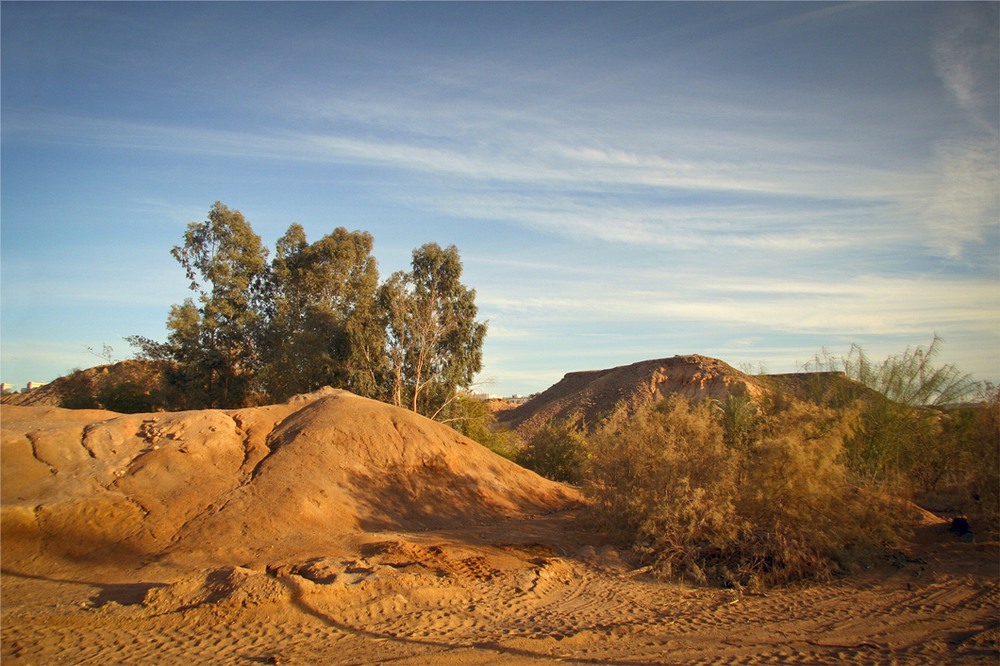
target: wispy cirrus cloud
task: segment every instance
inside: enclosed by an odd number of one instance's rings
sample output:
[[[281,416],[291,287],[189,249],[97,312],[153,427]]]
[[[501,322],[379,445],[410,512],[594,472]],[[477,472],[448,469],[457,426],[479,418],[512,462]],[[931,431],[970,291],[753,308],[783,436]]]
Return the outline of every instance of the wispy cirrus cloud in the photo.
[[[879,196],[893,189],[872,185],[892,177],[892,173],[813,161],[808,159],[769,161],[759,156],[751,159],[736,156],[729,162],[675,158],[619,148],[601,148],[584,141],[571,145],[530,134],[515,142],[511,137],[495,136],[474,146],[427,142],[399,132],[397,128],[385,128],[380,136],[360,137],[333,131],[325,133],[284,130],[237,131],[213,128],[168,125],[55,114],[14,115],[4,120],[4,134],[11,139],[26,137],[39,141],[99,148],[213,155],[223,158],[264,158],[284,160],[342,162],[387,167],[419,174],[455,177],[468,181],[507,182],[538,187],[561,186],[574,191],[622,192],[622,188],[649,187],[682,190],[788,195],[829,198],[832,182],[843,188],[843,196]]]
[[[936,177],[923,202],[922,218],[931,235],[931,243],[938,252],[953,258],[959,258],[967,244],[984,240],[987,229],[1000,227],[1000,102],[1000,15],[994,3],[969,3],[950,15],[948,22],[939,27],[932,51],[936,74],[965,116],[965,122],[958,125],[934,144],[935,160],[931,168]]]
[[[662,275],[647,274],[648,289],[636,288],[636,275],[623,278],[632,288],[615,285],[602,289],[595,284],[568,283],[547,295],[509,294],[487,291],[479,294],[483,309],[522,315],[543,314],[548,319],[582,320],[613,317],[614,321],[646,324],[680,322],[712,327],[723,326],[811,334],[840,335],[914,335],[936,330],[946,336],[956,330],[994,333],[998,322],[996,284],[990,280],[938,279],[926,277],[895,278],[873,275],[856,276],[839,281],[792,278],[721,277],[699,274],[686,278],[681,274],[666,270]],[[954,296],[959,289],[964,297],[959,301]]]
[[[929,233],[931,246],[940,253],[952,258],[959,258],[968,244],[983,240],[988,229],[1000,227],[1000,164],[997,157],[1000,152],[1000,136],[994,134],[986,137],[941,141],[936,146],[935,183],[928,193],[915,200],[924,202],[921,216]]]
[[[936,72],[959,106],[971,114],[989,130],[995,129],[997,107],[1000,103],[1000,89],[997,84],[1000,68],[1000,46],[998,42],[998,14],[996,5],[991,3],[967,3],[958,11],[949,15],[949,20],[940,26],[932,47],[933,60]]]

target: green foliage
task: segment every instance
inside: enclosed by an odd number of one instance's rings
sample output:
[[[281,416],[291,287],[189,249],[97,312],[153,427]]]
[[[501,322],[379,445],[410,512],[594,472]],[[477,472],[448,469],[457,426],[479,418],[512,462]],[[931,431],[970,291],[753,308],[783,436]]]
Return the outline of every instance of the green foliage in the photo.
[[[387,357],[389,373],[387,398],[394,403],[435,419],[454,398],[457,389],[469,385],[482,366],[482,349],[487,325],[476,321],[475,292],[461,283],[462,266],[457,248],[453,246],[443,249],[434,242],[413,251],[412,271],[394,273],[379,291],[379,304],[387,337]]]
[[[890,356],[880,363],[872,361],[858,345],[853,345],[850,353],[844,361],[845,373],[851,378],[877,391],[896,403],[912,407],[933,405],[938,406],[961,402],[976,392],[978,385],[968,374],[963,373],[953,364],[938,365],[934,362],[941,350],[942,340],[935,335],[928,348],[907,348],[903,353]]]
[[[264,392],[273,400],[280,400],[327,385],[342,387],[362,395],[377,395],[380,383],[379,353],[384,343],[384,335],[375,320],[375,298],[378,281],[377,263],[372,255],[373,239],[369,233],[339,228],[312,244],[308,243],[301,225],[293,224],[277,244],[277,252],[270,269],[267,299],[267,323],[263,328],[261,381]]]
[[[459,394],[442,414],[442,420],[463,435],[485,446],[503,457],[514,461],[521,446],[520,440],[514,432],[506,428],[498,426],[496,416],[489,408],[485,401],[479,400],[468,395]]]
[[[186,365],[188,383],[202,396],[207,406],[242,406],[250,400],[251,382],[259,363],[257,341],[261,318],[258,298],[266,272],[267,250],[241,214],[216,201],[205,222],[189,224],[182,246],[173,247],[172,254],[184,267],[192,290],[198,292],[198,304],[189,298],[183,305],[172,308],[168,326],[175,359]]]
[[[579,483],[582,479],[584,468],[588,458],[587,443],[583,434],[566,422],[548,423],[530,438],[525,447],[516,457],[517,463],[549,479],[570,483]]]
[[[862,406],[858,430],[845,442],[845,454],[849,467],[866,481],[885,483],[912,480],[929,461],[947,454],[941,446],[940,412],[929,407],[958,403],[974,394],[979,386],[969,375],[959,371],[955,365],[935,363],[943,342],[936,335],[928,348],[909,348],[900,354],[891,355],[879,363],[871,359],[859,345],[853,345],[848,356],[838,359],[824,352],[805,367],[811,371],[841,371],[857,384],[838,384],[840,394],[826,396],[825,404],[842,405],[858,400]],[[867,393],[858,389],[862,386],[872,391]]]
[[[894,534],[893,515],[873,497],[851,486],[839,456],[843,439],[851,433],[852,415],[794,401],[785,411],[761,419],[756,436],[739,437],[726,427],[735,421],[706,402],[692,408],[684,398],[677,396],[639,411],[632,419],[600,429],[591,439],[591,464],[586,487],[595,521],[633,541],[637,550],[648,558],[663,577],[717,582],[728,585],[752,585],[825,577],[875,555]]]
[[[725,435],[726,442],[729,446],[740,449],[746,448],[758,439],[764,424],[764,417],[757,405],[748,395],[733,394],[725,403],[719,403]]]
[[[371,234],[339,228],[310,244],[301,225],[293,224],[277,242],[274,261],[241,213],[216,202],[204,222],[189,224],[182,245],[173,248],[172,255],[181,263],[196,297],[171,307],[167,321],[168,339],[164,344],[137,335],[127,338],[142,358],[174,362],[168,378],[178,400],[174,408],[235,407],[285,399],[329,384],[365,396],[389,401],[431,417],[442,418],[460,388],[468,386],[481,367],[486,324],[476,321],[475,292],[460,283],[462,268],[457,249],[428,244],[414,251],[411,272],[398,272],[380,287]]]

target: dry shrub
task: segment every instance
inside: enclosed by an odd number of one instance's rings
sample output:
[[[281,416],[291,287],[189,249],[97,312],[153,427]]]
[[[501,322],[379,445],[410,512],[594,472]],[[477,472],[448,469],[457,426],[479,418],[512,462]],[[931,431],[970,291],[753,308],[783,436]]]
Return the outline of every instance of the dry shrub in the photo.
[[[1000,536],[1000,389],[987,385],[981,400],[978,404],[955,407],[940,414],[938,420],[940,436],[925,447],[911,473],[914,487],[914,498],[921,506],[942,514],[963,515],[968,519],[977,541],[996,541]]]
[[[895,537],[893,510],[850,485],[841,457],[843,439],[849,434],[854,415],[793,401],[780,413],[763,418],[756,438],[733,437],[725,431],[726,411],[706,402],[694,407],[679,395],[641,411],[629,420],[610,425],[592,437],[588,487],[594,520],[630,539],[663,577],[740,586],[825,578],[833,573],[848,570],[881,552],[885,543]]]
[[[874,559],[883,552],[886,545],[895,541],[901,525],[900,506],[886,498],[853,485],[843,461],[843,442],[850,436],[857,421],[857,413],[849,410],[838,411],[803,402],[791,402],[785,410],[769,417],[762,437],[743,450],[741,463],[744,473],[739,502],[740,513],[752,527],[734,547],[732,558],[738,561],[739,572],[743,577],[778,582],[806,579],[823,579],[834,573],[849,571]]]
[[[971,501],[969,511],[982,525],[981,531],[984,537],[994,541],[1000,539],[1000,388],[991,385],[987,390],[986,398],[978,408],[972,431],[968,460],[976,462],[967,480],[968,496]]]
[[[665,401],[642,409],[630,419],[608,425],[592,437],[588,489],[595,518],[605,527],[634,540],[637,550],[652,559],[665,577],[687,577],[704,580],[703,566],[711,554],[723,550],[747,528],[740,521],[737,508],[740,475],[738,451],[725,445],[723,430],[707,402],[692,410],[684,397],[673,396]]]
[[[583,434],[568,422],[559,422],[548,423],[531,437],[524,448],[516,455],[515,462],[549,479],[569,483],[577,483],[581,480],[583,469],[587,459],[586,440]]]

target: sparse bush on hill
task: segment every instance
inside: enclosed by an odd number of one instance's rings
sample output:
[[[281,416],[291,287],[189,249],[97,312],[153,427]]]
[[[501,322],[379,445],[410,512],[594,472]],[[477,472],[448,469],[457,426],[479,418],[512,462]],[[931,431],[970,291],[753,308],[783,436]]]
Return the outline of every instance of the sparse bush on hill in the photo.
[[[991,386],[986,389],[985,400],[980,404],[970,428],[972,434],[966,452],[970,473],[966,481],[968,507],[967,512],[982,520],[984,536],[995,541],[1000,539],[1000,388]]]
[[[825,396],[824,403],[837,406],[859,401],[862,408],[858,430],[845,443],[845,453],[848,464],[852,471],[871,482],[888,483],[905,483],[913,479],[918,467],[944,453],[936,450],[942,443],[940,428],[940,412],[931,408],[962,402],[977,392],[979,384],[952,364],[939,365],[935,362],[943,343],[936,335],[928,348],[909,348],[902,353],[889,356],[881,362],[874,361],[859,345],[853,345],[847,357],[837,358],[825,352],[815,357],[805,368],[811,371],[842,371],[857,384],[837,384],[839,394]],[[871,389],[874,393],[859,391],[860,385]]]
[[[854,404],[859,410],[857,429],[845,440],[844,460],[859,482],[875,484],[894,494],[915,499],[931,510],[952,514],[961,513],[973,518],[974,529],[987,538],[1000,532],[1000,468],[998,399],[995,388],[979,383],[953,365],[936,362],[943,343],[936,335],[928,347],[911,348],[878,362],[870,358],[859,345],[853,345],[847,357],[838,359],[826,353],[817,356],[806,368],[816,370],[842,370],[855,384],[835,383],[837,393],[824,395],[824,403],[836,406]]]
[[[877,554],[895,533],[893,514],[871,495],[852,486],[840,458],[843,439],[850,434],[853,415],[794,401],[785,410],[762,419],[757,437],[726,430],[734,421],[707,402],[693,407],[684,398],[677,396],[641,410],[631,419],[607,427],[592,436],[588,488],[596,521],[632,541],[663,577],[748,585],[827,577]]]
[[[934,511],[966,515],[979,540],[997,540],[1000,535],[1000,391],[997,387],[986,386],[980,402],[974,405],[966,405],[938,412],[935,422],[937,437],[922,453],[911,470],[915,500]]]
[[[180,398],[170,387],[165,378],[170,371],[170,365],[166,363],[136,360],[128,360],[108,365],[77,371],[51,382],[45,389],[53,395],[53,403],[65,408],[78,409],[104,409],[125,413],[149,412],[171,408]]]
[[[510,460],[515,460],[521,447],[521,441],[513,431],[497,425],[495,415],[484,401],[465,395],[458,395],[443,412],[441,420],[463,435],[485,446],[494,452]]]
[[[570,483],[578,483],[582,478],[584,467],[588,458],[586,438],[568,422],[553,422],[539,429],[528,441],[516,458],[517,463],[549,479]]]

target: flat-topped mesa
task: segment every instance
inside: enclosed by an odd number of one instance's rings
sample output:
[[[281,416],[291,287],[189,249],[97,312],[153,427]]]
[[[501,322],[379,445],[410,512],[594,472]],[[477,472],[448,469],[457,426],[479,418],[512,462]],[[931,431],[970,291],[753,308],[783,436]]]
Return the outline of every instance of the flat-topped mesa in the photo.
[[[592,370],[567,373],[562,380],[520,407],[503,413],[500,418],[502,424],[518,431],[523,436],[529,436],[545,424],[554,420],[567,421],[592,429],[608,418],[622,411],[631,414],[644,405],[679,393],[695,403],[709,398],[724,402],[734,395],[744,395],[758,401],[766,392],[765,386],[754,377],[738,370],[718,359],[694,354],[644,361],[602,370]]]

